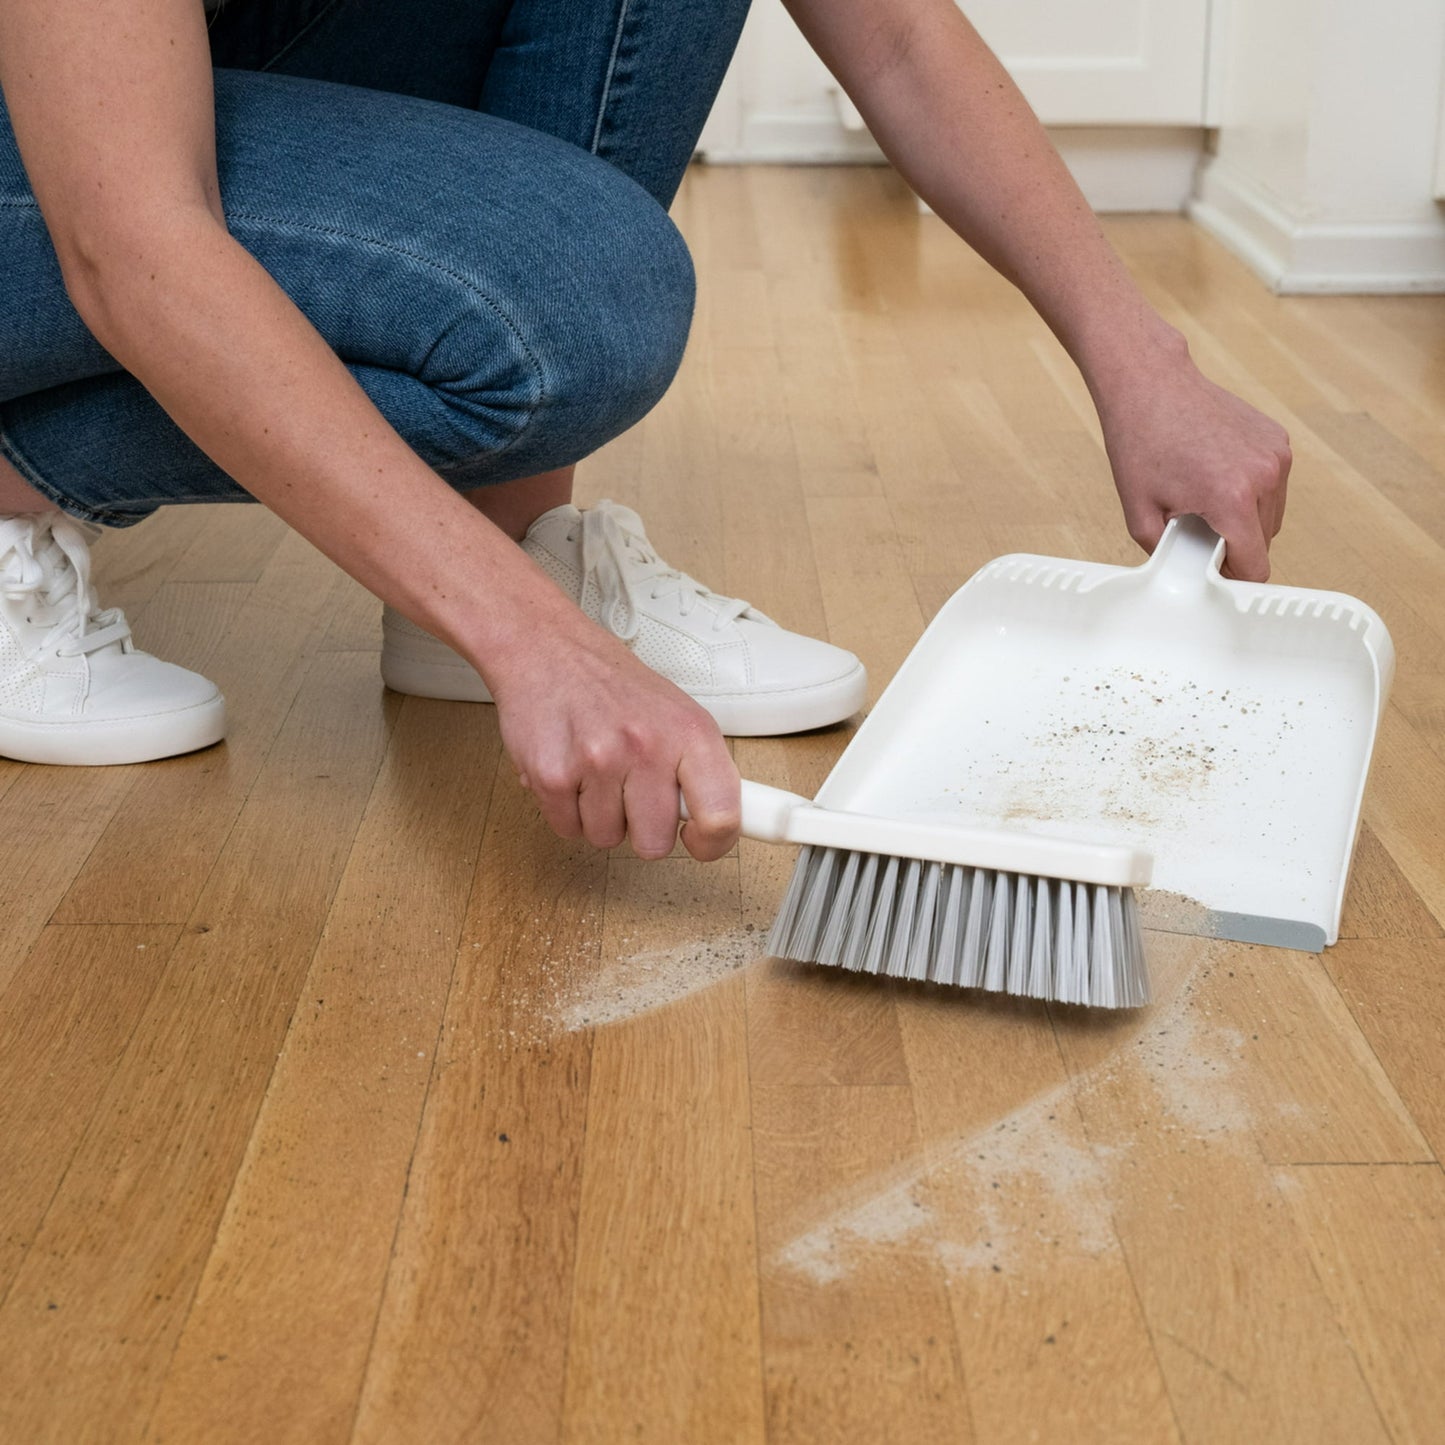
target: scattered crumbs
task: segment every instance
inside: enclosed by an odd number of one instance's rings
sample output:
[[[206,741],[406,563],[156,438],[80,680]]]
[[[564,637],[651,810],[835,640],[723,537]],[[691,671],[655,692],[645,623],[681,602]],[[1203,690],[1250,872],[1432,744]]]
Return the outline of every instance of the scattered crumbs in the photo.
[[[991,775],[1005,778],[1019,761],[1021,778],[1007,788],[995,810],[1002,822],[1045,821],[1077,816],[1083,804],[1087,815],[1138,831],[1157,828],[1180,817],[1179,805],[1205,799],[1218,772],[1258,766],[1291,746],[1296,721],[1275,702],[1232,688],[1217,694],[1175,674],[1146,672],[1118,666],[1098,674],[1100,681],[1058,691],[1058,707],[1044,710],[1026,736],[1026,744],[1048,761],[1042,770],[1006,753],[990,766]],[[1227,707],[1231,716],[1248,716],[1254,732],[1247,738],[1222,718]],[[1087,779],[1088,799],[1079,798],[1080,779]]]
[[[494,1032],[497,1047],[505,1049],[544,1046],[559,1034],[614,1024],[671,1004],[715,985],[763,956],[766,934],[753,924],[693,938],[668,949],[633,951],[634,934],[626,933],[610,938],[611,948],[599,955],[600,909],[571,920],[564,934],[576,940],[568,946],[554,940],[552,919],[538,912],[529,919],[531,938],[523,947],[504,994],[505,1020]],[[697,925],[695,909],[701,900],[690,895],[663,904],[659,917],[675,917],[679,927]]]
[[[874,1247],[899,1244],[918,1231],[932,1218],[927,1208],[914,1194],[920,1182],[909,1178],[795,1238],[778,1256],[784,1265],[822,1285],[843,1278],[849,1271],[848,1256],[853,1246]]]
[[[1252,1120],[1246,1101],[1232,1081],[1246,1045],[1242,1032],[1214,1022],[1199,990],[1215,969],[1220,945],[1156,932],[1151,950],[1173,978],[1165,999],[1137,1016],[1137,1025],[1092,1067],[950,1143],[941,1142],[899,1169],[875,1177],[782,1247],[777,1263],[821,1286],[846,1278],[854,1268],[890,1252],[923,1253],[952,1275],[1008,1273],[1038,1264],[1041,1246],[1069,1258],[1097,1257],[1119,1249],[1112,1216],[1120,1191],[1129,1187],[1134,1142],[1123,1122],[1118,1136],[1090,1139],[1081,1128],[1077,1100],[1097,1095],[1106,1118],[1112,1098],[1142,1089],[1151,1100],[1149,1131],[1186,1149],[1208,1140],[1213,1148],[1240,1149]],[[1076,1025],[1085,1038],[1099,1027],[1099,1016],[1080,1013]],[[1183,1208],[1171,1199],[1162,1207]]]
[[[582,981],[579,993],[566,1002],[561,1014],[562,1025],[570,1031],[618,1022],[663,1006],[714,985],[760,957],[760,942],[753,928],[747,927],[686,942],[670,949],[636,953],[616,959]]]

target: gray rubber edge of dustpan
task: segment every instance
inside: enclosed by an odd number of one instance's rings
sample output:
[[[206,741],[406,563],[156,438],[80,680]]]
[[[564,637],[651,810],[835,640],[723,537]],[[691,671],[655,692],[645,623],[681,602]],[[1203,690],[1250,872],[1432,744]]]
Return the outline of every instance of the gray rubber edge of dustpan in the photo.
[[[1152,923],[1145,925],[1163,932],[1171,932],[1305,952],[1321,953],[1329,943],[1325,930],[1316,923],[1234,912],[1210,911],[1198,928],[1171,929]]]

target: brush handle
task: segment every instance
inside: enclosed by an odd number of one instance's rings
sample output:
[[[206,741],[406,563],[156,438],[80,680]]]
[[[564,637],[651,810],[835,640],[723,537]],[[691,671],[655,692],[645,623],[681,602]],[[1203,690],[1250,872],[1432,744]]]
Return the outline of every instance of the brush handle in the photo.
[[[787,791],[744,780],[742,784],[742,834],[767,843],[798,844],[1056,878],[1114,887],[1148,886],[1152,870],[1152,856],[1132,847],[1004,829],[935,821],[891,818],[834,811]]]
[[[786,827],[792,811],[799,807],[812,807],[811,800],[787,791],[744,779],[741,785],[741,831],[744,836],[759,841],[771,843],[786,843]],[[680,805],[682,818],[686,821],[691,817],[684,800]]]

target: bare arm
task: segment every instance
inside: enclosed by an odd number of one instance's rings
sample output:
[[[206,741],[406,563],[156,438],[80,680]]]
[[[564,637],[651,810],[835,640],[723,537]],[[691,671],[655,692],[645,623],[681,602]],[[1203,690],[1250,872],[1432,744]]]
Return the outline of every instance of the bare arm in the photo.
[[[515,545],[447,486],[404,444],[300,311],[227,231],[217,181],[210,59],[200,0],[5,0],[0,6],[0,76],[23,159],[56,248],[68,293],[95,335],[214,461],[371,590],[458,649],[483,672],[499,701],[504,741],[551,824],[566,835],[583,832],[578,795],[606,793],[617,805],[590,808],[591,816],[613,820],[587,834],[608,845],[624,814],[639,853],[666,853],[676,832],[678,781],[686,788],[693,819],[684,837],[700,856],[719,856],[736,834],[736,772],[708,715],[579,613]]]
[[[1079,365],[1098,407],[1130,534],[1151,549],[1170,515],[1198,511],[1227,539],[1229,567],[1236,576],[1267,578],[1268,544],[1280,527],[1290,458],[1282,428],[1204,378],[1191,363],[1184,339],[1154,312],[1132,281],[1042,128],[1008,74],[950,0],[787,0],[791,14],[854,99],[890,160],[946,222],[1024,292]]]

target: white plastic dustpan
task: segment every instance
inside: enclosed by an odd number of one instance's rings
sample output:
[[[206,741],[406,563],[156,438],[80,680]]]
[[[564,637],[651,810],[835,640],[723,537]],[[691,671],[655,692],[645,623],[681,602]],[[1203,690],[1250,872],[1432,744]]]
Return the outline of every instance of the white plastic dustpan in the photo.
[[[1171,521],[1151,560],[1134,569],[1022,554],[999,558],[972,577],[939,612],[829,776],[815,801],[826,808],[912,820],[978,825],[1060,837],[1083,836],[1148,850],[1154,856],[1153,887],[1203,906],[1178,905],[1163,926],[1224,938],[1315,951],[1335,941],[1374,738],[1393,674],[1394,650],[1384,623],[1368,606],[1344,594],[1225,580],[1218,572],[1225,544],[1197,517]]]

